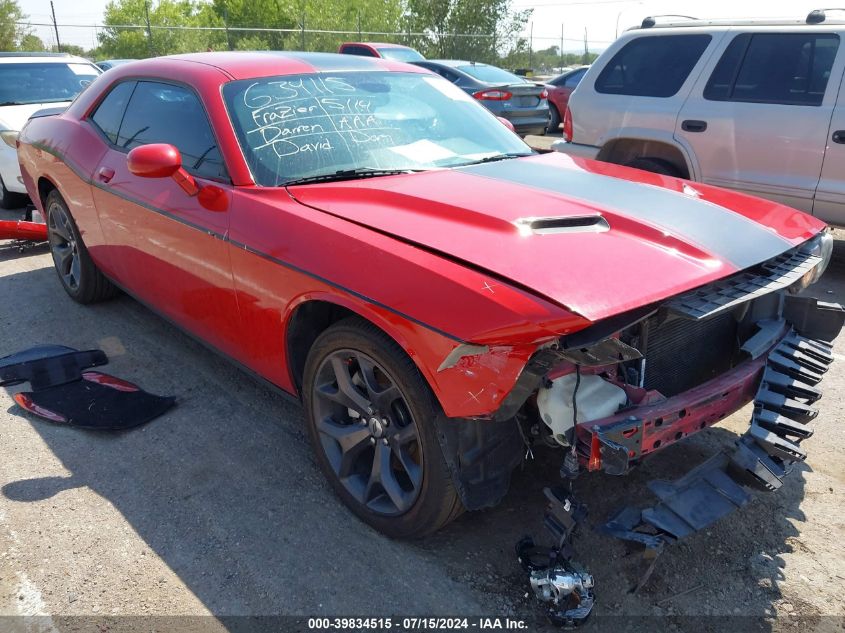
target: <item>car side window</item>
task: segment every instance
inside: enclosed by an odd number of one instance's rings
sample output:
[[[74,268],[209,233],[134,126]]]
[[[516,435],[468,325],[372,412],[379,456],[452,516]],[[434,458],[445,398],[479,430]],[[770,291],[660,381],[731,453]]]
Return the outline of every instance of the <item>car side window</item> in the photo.
[[[365,47],[359,46],[348,46],[343,48],[343,54],[350,54],[360,56],[375,57],[376,55],[369,49]]]
[[[456,82],[459,78],[458,74],[446,68],[439,66],[432,65],[427,67],[434,72],[451,82]]]
[[[121,121],[135,86],[136,81],[125,81],[113,87],[94,112],[90,119],[93,123],[108,139],[112,144],[116,144]]]
[[[586,69],[582,69],[572,73],[565,78],[563,84],[564,86],[573,88],[577,87],[586,72]]]
[[[710,100],[795,105],[821,106],[833,64],[838,50],[840,37],[833,33],[803,33],[768,33],[740,34],[731,41],[715,68],[704,90],[704,98]]]
[[[186,88],[169,84],[139,80],[130,100],[119,131],[116,144],[125,150],[151,143],[169,143],[178,148],[182,156],[184,169],[195,175],[215,180],[228,179],[218,146],[205,112],[197,96]]]
[[[639,37],[627,43],[619,50],[602,70],[595,83],[596,92],[607,94],[667,98],[676,95],[711,41],[710,34],[690,34],[683,35],[649,36]]]

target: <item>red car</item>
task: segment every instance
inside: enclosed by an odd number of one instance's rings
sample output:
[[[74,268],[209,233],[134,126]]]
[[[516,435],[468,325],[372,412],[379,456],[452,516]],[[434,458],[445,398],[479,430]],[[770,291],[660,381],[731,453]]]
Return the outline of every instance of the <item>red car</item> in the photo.
[[[550,121],[548,130],[552,132],[557,132],[566,112],[570,96],[586,73],[589,67],[585,66],[572,70],[568,71],[549,81],[546,85],[548,95],[550,114]]]
[[[492,506],[506,494],[511,473],[534,443],[559,448],[568,474],[596,470],[623,475],[647,456],[715,423],[756,397],[758,404],[751,430],[686,501],[649,514],[667,539],[701,520],[689,516],[705,483],[727,496],[725,476],[745,486],[776,487],[791,463],[799,460],[818,380],[832,358],[826,343],[842,326],[842,309],[790,293],[818,280],[831,256],[832,236],[817,219],[782,205],[670,177],[556,154],[536,155],[470,95],[421,68],[385,60],[329,54],[211,53],[151,59],[117,67],[97,79],[62,114],[32,118],[20,134],[19,155],[28,192],[46,219],[58,278],[70,298],[85,304],[106,299],[120,288],[266,382],[302,401],[318,462],[342,501],[363,520],[392,537],[418,536],[439,529],[465,510]]]
[[[369,57],[373,57],[386,59],[395,61],[410,62],[422,61],[426,58],[413,48],[397,44],[387,43],[349,42],[341,44],[337,53]]]

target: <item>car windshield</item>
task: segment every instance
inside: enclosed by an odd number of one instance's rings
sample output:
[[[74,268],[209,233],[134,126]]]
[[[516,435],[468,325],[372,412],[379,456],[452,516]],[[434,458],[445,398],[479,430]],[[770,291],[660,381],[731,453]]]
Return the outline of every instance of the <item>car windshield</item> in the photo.
[[[397,61],[406,62],[423,61],[425,58],[420,53],[413,49],[409,48],[403,48],[385,47],[376,49],[383,58]]]
[[[235,81],[224,85],[223,93],[232,122],[247,162],[257,183],[264,186],[280,186],[306,178],[337,175],[354,170],[376,173],[391,170],[420,170],[463,165],[481,161],[532,153],[527,145],[466,93],[445,80],[427,73],[371,72],[367,71],[294,75]]]
[[[100,74],[98,69],[92,65],[83,63],[54,63],[0,63],[0,104],[7,105],[32,104],[68,101],[73,99]]]
[[[523,83],[524,79],[512,73],[497,67],[483,64],[469,64],[456,67],[462,71],[479,80],[484,82],[504,84]]]

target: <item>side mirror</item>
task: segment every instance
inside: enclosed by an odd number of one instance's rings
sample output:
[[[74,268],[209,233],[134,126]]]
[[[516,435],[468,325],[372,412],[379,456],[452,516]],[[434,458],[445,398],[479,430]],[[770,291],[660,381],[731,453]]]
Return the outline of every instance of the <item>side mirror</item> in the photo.
[[[513,123],[509,120],[503,117],[497,117],[500,123],[501,123],[511,131],[511,132],[515,132],[515,129]]]
[[[156,143],[139,146],[129,152],[127,160],[128,169],[133,175],[148,178],[162,178],[171,177],[182,168],[182,159],[179,150],[171,144]]]
[[[179,150],[173,145],[162,143],[156,143],[139,146],[130,151],[127,158],[127,165],[129,172],[136,176],[146,178],[171,178],[190,196],[195,196],[200,192],[200,188],[193,177],[182,166],[182,159]]]

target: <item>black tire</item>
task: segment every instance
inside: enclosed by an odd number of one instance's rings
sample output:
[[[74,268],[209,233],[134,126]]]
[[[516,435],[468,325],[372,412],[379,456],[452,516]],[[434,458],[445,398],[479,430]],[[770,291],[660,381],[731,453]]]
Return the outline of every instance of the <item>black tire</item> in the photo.
[[[643,157],[639,157],[625,164],[626,166],[663,175],[678,177],[683,177],[681,170],[669,161],[657,158]]]
[[[561,123],[562,122],[560,114],[556,106],[550,103],[549,105],[550,115],[550,121],[547,129],[547,133],[555,134],[559,132]]]
[[[0,208],[5,209],[18,209],[25,206],[27,196],[23,194],[12,192],[6,189],[5,185],[1,177],[0,180]]]
[[[309,435],[320,467],[337,495],[361,520],[391,538],[416,538],[435,532],[459,516],[463,509],[436,435],[435,422],[443,413],[425,381],[412,361],[396,343],[373,325],[356,316],[336,323],[318,337],[309,352],[304,369],[303,392]],[[365,370],[369,377],[365,384],[363,378]]]
[[[45,203],[48,238],[56,272],[63,287],[71,298],[81,304],[95,303],[114,297],[118,290],[99,270],[93,262],[81,237],[79,231],[65,202],[57,190],[53,190],[48,195]]]

